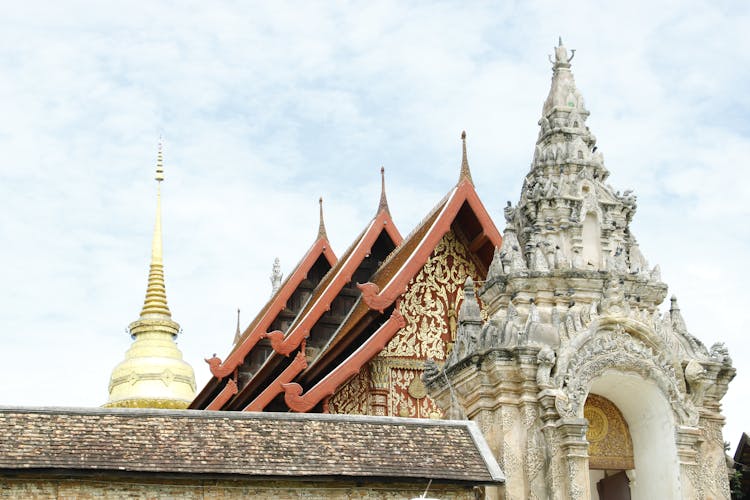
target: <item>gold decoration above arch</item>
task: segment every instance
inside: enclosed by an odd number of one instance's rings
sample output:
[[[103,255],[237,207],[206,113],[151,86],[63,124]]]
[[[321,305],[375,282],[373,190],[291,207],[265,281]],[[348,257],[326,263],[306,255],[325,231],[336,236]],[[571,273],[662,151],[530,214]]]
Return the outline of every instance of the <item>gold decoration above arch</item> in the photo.
[[[589,469],[622,470],[634,469],[633,447],[628,425],[620,411],[613,402],[597,394],[589,394],[584,406],[584,417],[590,422],[586,435],[589,445]]]

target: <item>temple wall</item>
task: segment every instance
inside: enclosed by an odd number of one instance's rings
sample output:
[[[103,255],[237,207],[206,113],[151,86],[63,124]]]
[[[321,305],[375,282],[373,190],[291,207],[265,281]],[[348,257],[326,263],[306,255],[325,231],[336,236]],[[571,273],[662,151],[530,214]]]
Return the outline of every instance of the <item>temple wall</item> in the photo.
[[[666,393],[678,390],[678,385],[667,364],[651,366],[645,373],[639,370],[656,359],[649,350],[640,350],[637,340],[623,332],[593,337],[601,351],[592,350],[589,342],[583,344],[580,357],[569,360],[578,379],[559,373],[560,379],[568,381],[563,388],[553,387],[542,348],[529,346],[491,350],[464,358],[452,365],[446,374],[449,386],[442,374],[427,381],[430,392],[441,407],[447,409],[458,404],[469,419],[476,421],[506,475],[506,490],[498,497],[506,500],[525,499],[595,499],[589,468],[588,422],[584,416],[584,403],[591,392],[613,403],[629,429],[634,467],[618,466],[612,468],[627,471],[632,499],[729,499],[729,494],[721,431],[723,420],[715,403],[699,407],[700,419],[683,393],[673,392],[670,400]],[[630,362],[625,353],[639,353]],[[578,387],[585,391],[579,395],[574,389]],[[701,395],[695,392],[688,395],[697,398]]]
[[[419,497],[424,491],[426,484],[383,483],[323,482],[261,481],[256,482],[220,480],[200,481],[166,479],[78,478],[45,479],[36,477],[14,478],[0,478],[0,498],[67,499],[118,499],[122,498],[137,499],[164,500],[177,498],[192,499],[212,498],[221,500],[272,497],[277,500],[306,499],[330,499],[395,500]],[[476,499],[473,487],[469,486],[464,487],[432,484],[428,495],[447,500],[472,500]]]

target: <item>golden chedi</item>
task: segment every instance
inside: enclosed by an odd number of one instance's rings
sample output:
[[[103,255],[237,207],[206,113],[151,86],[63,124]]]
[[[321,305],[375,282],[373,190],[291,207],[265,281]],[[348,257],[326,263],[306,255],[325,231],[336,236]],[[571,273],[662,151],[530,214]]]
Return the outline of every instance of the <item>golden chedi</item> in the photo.
[[[139,319],[130,324],[128,329],[133,339],[130,349],[126,352],[125,359],[113,369],[109,386],[109,399],[104,407],[139,408],[159,408],[178,409],[187,408],[195,394],[195,379],[192,367],[182,359],[182,354],[174,341],[181,328],[172,318],[167,302],[163,268],[162,247],[160,185],[164,178],[161,144],[158,152],[156,173],[157,189],[157,208],[152,247],[152,253],[146,295]]]

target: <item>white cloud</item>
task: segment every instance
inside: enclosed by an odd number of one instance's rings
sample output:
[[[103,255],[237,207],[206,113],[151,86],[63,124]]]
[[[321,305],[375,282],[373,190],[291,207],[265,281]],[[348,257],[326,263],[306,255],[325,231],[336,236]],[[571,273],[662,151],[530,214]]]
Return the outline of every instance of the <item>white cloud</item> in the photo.
[[[130,343],[123,330],[139,313],[144,291],[153,215],[152,171],[158,134],[166,135],[167,180],[164,186],[164,227],[168,297],[175,318],[186,330],[179,343],[203,384],[208,374],[201,357],[225,350],[232,339],[237,305],[247,321],[268,296],[270,264],[277,254],[288,271],[312,241],[317,231],[317,196],[325,196],[327,226],[336,251],[342,253],[378,205],[378,167],[385,164],[391,209],[401,233],[406,234],[455,182],[460,158],[459,131],[468,129],[470,161],[479,193],[497,220],[505,200],[516,200],[531,158],[538,119],[551,77],[546,57],[559,34],[577,51],[573,69],[592,115],[588,123],[597,135],[616,189],[634,188],[640,199],[634,228],[646,256],[660,264],[692,330],[707,343],[725,339],[740,371],[727,396],[727,438],[735,442],[741,432],[750,380],[742,365],[750,351],[740,327],[747,282],[749,174],[745,165],[750,149],[745,83],[750,79],[745,30],[750,17],[746,5],[728,10],[712,2],[603,4],[595,2],[488,4],[379,2],[360,9],[337,5],[267,3],[245,7],[232,4],[196,3],[183,11],[168,3],[146,3],[119,8],[87,3],[61,5],[14,4],[5,10],[0,33],[0,182],[3,285],[0,295],[0,324],[7,353],[0,402],[7,404],[102,404],[110,372]]]

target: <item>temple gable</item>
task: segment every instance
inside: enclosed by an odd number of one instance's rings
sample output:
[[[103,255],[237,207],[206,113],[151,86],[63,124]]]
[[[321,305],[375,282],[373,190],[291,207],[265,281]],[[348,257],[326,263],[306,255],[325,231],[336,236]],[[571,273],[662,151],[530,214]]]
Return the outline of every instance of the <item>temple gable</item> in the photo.
[[[443,412],[427,394],[421,378],[425,361],[429,358],[443,363],[452,350],[455,342],[458,325],[458,313],[463,301],[463,285],[468,276],[478,281],[482,278],[474,259],[464,242],[451,230],[442,237],[425,264],[411,281],[400,303],[400,311],[405,320],[405,325],[390,340],[380,354],[361,369],[359,373],[338,389],[330,399],[329,410],[333,413],[363,413],[369,411],[373,414],[425,418],[442,418]]]

